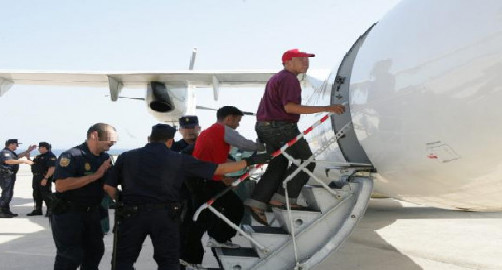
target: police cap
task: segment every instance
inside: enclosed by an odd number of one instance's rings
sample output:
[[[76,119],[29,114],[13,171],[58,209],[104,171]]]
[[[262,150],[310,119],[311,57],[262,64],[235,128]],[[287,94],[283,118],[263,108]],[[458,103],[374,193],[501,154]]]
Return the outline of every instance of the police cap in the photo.
[[[199,125],[198,121],[198,117],[193,115],[185,115],[187,116],[182,116],[179,120],[180,127],[185,128],[193,128]]]
[[[44,147],[48,150],[51,150],[51,144],[47,142],[40,142],[38,145],[38,147]]]
[[[150,136],[151,138],[156,140],[161,139],[167,140],[168,139],[173,139],[176,131],[176,129],[167,124],[157,124],[152,127],[152,130]]]
[[[8,139],[5,144],[6,147],[11,144],[18,144],[16,145],[22,144],[18,142],[18,139]]]

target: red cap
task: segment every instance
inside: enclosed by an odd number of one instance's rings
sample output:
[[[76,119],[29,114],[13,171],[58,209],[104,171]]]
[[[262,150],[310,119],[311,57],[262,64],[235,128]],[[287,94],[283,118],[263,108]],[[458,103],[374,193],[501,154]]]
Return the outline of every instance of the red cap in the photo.
[[[285,63],[285,62],[290,60],[294,57],[315,57],[315,54],[308,53],[299,51],[298,49],[293,49],[286,51],[282,56],[282,62]]]

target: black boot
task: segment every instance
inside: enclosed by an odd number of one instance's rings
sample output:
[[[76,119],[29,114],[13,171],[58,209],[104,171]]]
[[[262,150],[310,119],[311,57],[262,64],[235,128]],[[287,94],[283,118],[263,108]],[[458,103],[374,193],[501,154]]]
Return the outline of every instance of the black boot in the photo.
[[[34,210],[30,213],[27,214],[27,216],[30,216],[43,215],[43,213],[41,209],[36,209]]]
[[[3,212],[12,216],[12,217],[16,217],[19,215],[16,213],[14,213],[9,210],[11,209],[6,209],[4,210],[3,211]]]
[[[10,214],[5,211],[5,209],[1,209],[0,212],[0,218],[11,218],[14,216]]]

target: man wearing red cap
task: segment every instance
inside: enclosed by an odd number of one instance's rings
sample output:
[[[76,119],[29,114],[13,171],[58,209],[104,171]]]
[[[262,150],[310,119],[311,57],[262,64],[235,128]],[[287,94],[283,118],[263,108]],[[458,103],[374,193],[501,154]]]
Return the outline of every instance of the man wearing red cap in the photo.
[[[268,82],[257,112],[257,122],[255,128],[259,139],[266,144],[267,152],[271,153],[278,149],[287,142],[300,134],[297,124],[301,114],[312,114],[322,112],[332,112],[341,115],[346,109],[341,105],[317,106],[306,106],[301,104],[301,87],[296,75],[306,72],[309,67],[309,57],[314,57],[314,54],[303,52],[296,49],[285,51],[282,57],[284,69],[272,77]],[[294,165],[289,166],[289,161],[281,155],[270,161],[266,171],[256,186],[251,198],[246,201],[245,205],[249,206],[253,217],[262,224],[269,225],[264,213],[268,203],[272,206],[282,206],[286,203],[282,181],[298,167]],[[307,182],[309,177],[305,172],[301,171],[288,183],[288,194],[292,209],[297,209],[302,207],[296,204],[296,200],[303,186]],[[286,151],[296,159],[307,160],[312,154],[306,139],[301,139]],[[311,163],[306,167],[311,171],[315,169],[315,164]]]

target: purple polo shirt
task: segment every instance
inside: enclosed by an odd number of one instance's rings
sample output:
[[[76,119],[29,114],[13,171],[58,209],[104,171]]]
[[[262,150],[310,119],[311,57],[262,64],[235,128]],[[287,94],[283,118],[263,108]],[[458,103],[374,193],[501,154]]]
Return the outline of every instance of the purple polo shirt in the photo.
[[[298,104],[301,104],[301,87],[296,75],[286,70],[282,70],[270,78],[270,79],[267,83],[264,94],[260,102],[257,113],[257,121],[286,121],[295,123],[299,121],[300,115],[298,114],[288,114],[284,109],[285,105],[290,102]]]

